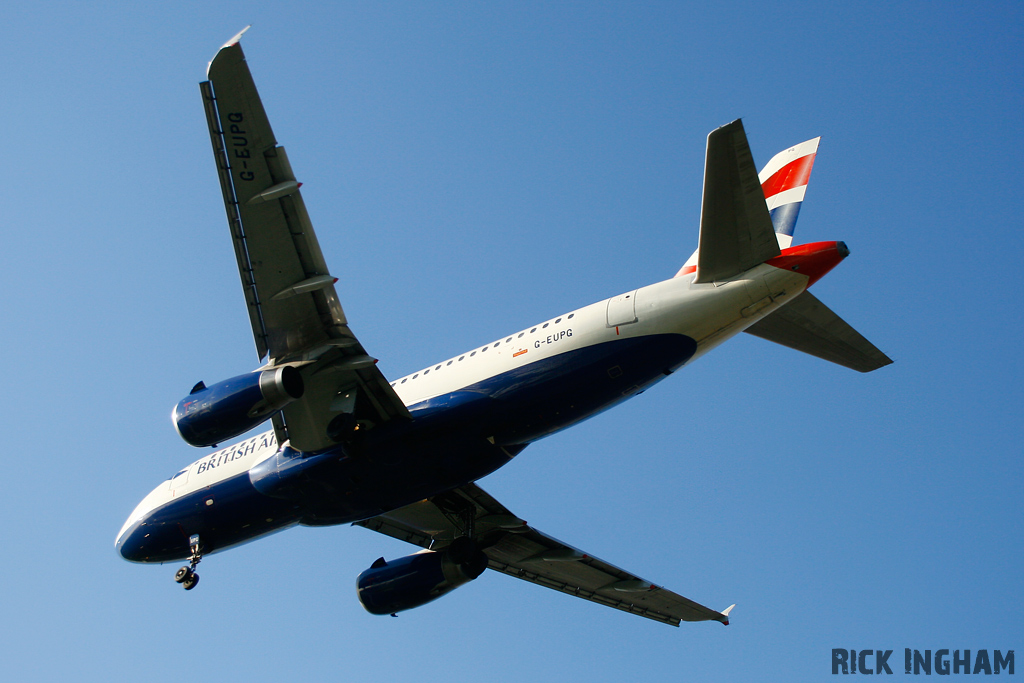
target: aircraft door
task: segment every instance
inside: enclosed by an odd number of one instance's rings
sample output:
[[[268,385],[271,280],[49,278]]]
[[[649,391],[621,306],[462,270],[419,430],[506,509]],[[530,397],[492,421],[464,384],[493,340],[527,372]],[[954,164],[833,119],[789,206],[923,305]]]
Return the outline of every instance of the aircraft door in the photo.
[[[182,470],[169,480],[168,485],[168,490],[172,492],[185,486],[187,482],[191,466]]]
[[[607,311],[607,327],[615,327],[636,322],[637,320],[635,309],[636,289],[631,292],[619,295],[608,300]]]

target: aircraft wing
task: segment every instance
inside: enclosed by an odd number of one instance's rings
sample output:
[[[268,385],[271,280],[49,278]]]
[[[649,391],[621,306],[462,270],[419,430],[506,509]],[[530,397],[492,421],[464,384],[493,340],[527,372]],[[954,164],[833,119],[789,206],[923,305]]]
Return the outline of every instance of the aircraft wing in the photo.
[[[321,250],[284,148],[278,146],[238,41],[241,33],[222,47],[208,67],[208,80],[201,85],[216,162],[242,284],[258,355],[270,365],[292,364],[301,371],[305,385],[305,395],[285,408],[284,417],[292,447],[306,452],[331,446],[335,441],[327,436],[332,420],[343,414],[353,414],[364,428],[398,417],[410,417],[406,408],[350,329]],[[275,429],[282,430],[281,418],[275,418]]]
[[[722,612],[715,611],[634,575],[538,531],[519,518],[475,484],[470,484],[437,496],[355,524],[425,548],[442,549],[460,535],[472,534],[488,558],[489,568],[527,581],[614,608],[676,626],[682,621],[698,621],[713,620],[728,625],[731,607]]]
[[[737,120],[711,132],[708,136],[700,226],[697,267],[694,282],[703,283],[724,280],[779,255],[780,251],[772,222],[741,120]]]

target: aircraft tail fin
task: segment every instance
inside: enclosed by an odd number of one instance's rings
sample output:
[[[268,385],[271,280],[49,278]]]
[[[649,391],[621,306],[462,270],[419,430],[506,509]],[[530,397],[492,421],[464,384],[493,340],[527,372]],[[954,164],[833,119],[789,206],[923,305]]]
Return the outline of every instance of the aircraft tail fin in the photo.
[[[801,143],[775,155],[763,168],[758,175],[758,181],[761,185],[779,248],[784,249],[791,246],[794,229],[801,205],[804,197],[820,139],[819,137]],[[698,247],[684,264],[675,277],[693,273],[697,268],[700,251]],[[711,143],[709,135],[709,153]]]
[[[861,372],[869,372],[894,362],[809,292],[805,291],[790,302],[744,331],[748,333]]]
[[[781,250],[791,246],[794,229],[801,205],[803,201],[820,139],[819,137],[799,144],[779,153],[768,162],[758,175],[776,234]]]

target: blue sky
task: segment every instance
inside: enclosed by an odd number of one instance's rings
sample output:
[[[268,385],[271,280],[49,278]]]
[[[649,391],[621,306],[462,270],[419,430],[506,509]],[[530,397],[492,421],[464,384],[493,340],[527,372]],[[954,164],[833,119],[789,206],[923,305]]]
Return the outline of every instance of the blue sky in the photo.
[[[1024,10],[1019,3],[718,3],[693,8],[682,3],[357,3],[181,2],[165,9],[133,3],[37,3],[8,8],[0,25],[3,222],[0,283],[4,296],[6,487],[0,502],[9,556],[0,657],[9,680],[395,680],[418,675],[456,681],[827,680],[831,648],[891,649],[898,674],[904,648],[1023,649],[1022,567],[1022,277]],[[197,380],[215,381],[248,371],[256,361],[221,203],[197,84],[219,45],[250,22],[243,45],[279,141],[286,146],[354,331],[391,378],[566,311],[672,275],[696,246],[705,134],[742,116],[756,162],[818,134],[822,139],[796,241],[845,240],[853,253],[814,292],[897,362],[865,376],[744,335],[629,403],[533,446],[481,484],[516,513],[550,534],[714,608],[737,603],[731,627],[698,623],[674,629],[490,573],[437,602],[394,619],[370,617],[355,600],[354,578],[378,556],[399,557],[412,548],[360,528],[295,529],[205,560],[202,587],[187,595],[170,580],[175,567],[129,565],[112,551],[117,530],[142,495],[202,453],[180,442],[167,416]]]

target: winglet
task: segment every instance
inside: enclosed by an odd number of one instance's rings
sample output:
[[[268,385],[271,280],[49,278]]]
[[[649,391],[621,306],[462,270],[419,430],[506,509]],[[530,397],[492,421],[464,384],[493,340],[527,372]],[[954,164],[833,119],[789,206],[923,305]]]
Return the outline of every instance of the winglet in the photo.
[[[721,612],[722,616],[724,617],[724,621],[722,621],[723,625],[729,626],[729,615],[732,610],[737,604],[733,604]]]
[[[239,43],[242,35],[251,28],[251,24],[244,28],[218,49],[218,54],[225,49],[235,46]],[[207,71],[207,79],[210,80],[210,72],[213,62],[216,58],[216,54],[213,61],[212,59],[208,64]]]
[[[240,38],[245,32],[251,28],[251,24],[244,28],[228,41],[223,45],[221,49],[231,46],[239,42]]]

